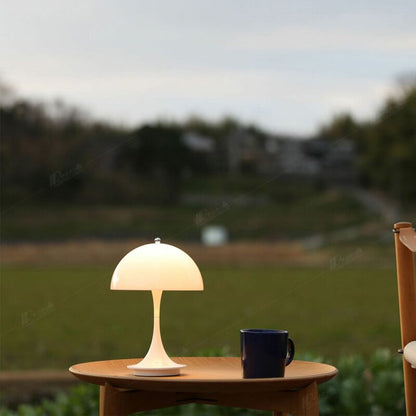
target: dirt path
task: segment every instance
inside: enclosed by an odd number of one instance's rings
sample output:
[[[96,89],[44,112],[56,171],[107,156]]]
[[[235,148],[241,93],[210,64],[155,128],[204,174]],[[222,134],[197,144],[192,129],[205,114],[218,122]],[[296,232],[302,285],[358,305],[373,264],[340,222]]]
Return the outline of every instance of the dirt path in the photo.
[[[126,253],[134,248],[148,242],[136,240],[83,240],[75,241],[37,243],[9,243],[1,245],[1,261],[3,265],[80,265],[117,264]],[[325,254],[306,250],[301,243],[291,242],[270,243],[266,242],[237,242],[215,247],[208,247],[195,243],[168,242],[186,251],[198,264],[268,264],[281,263],[316,264],[328,260]]]
[[[0,390],[2,397],[2,403],[10,407],[14,407],[21,403],[27,403],[37,401],[41,398],[52,397],[59,392],[79,383],[77,379],[67,371],[63,370],[42,370],[38,371],[14,371],[0,372]]]

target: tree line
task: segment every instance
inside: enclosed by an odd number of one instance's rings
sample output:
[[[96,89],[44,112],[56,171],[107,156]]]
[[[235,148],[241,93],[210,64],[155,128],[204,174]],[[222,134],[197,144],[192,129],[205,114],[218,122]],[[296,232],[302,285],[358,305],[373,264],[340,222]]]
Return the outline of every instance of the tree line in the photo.
[[[262,146],[271,134],[254,125],[248,125],[231,118],[225,118],[218,122],[210,122],[201,118],[193,117],[182,123],[160,121],[129,129],[112,123],[90,120],[79,110],[58,102],[52,105],[34,102],[26,99],[9,99],[1,101],[0,116],[0,126],[1,190],[3,207],[12,205],[17,202],[29,198],[36,202],[40,197],[52,201],[72,201],[90,203],[100,202],[113,203],[144,202],[155,203],[177,202],[184,182],[190,177],[226,174],[227,137],[235,131],[243,131]],[[375,117],[371,121],[359,122],[349,114],[338,115],[319,129],[311,140],[323,140],[330,144],[345,138],[353,141],[356,149],[356,165],[360,185],[382,191],[396,198],[416,201],[416,83],[412,83],[395,96],[387,99]],[[215,150],[208,155],[186,145],[182,139],[185,132],[192,132],[213,141]],[[243,177],[248,174],[257,175],[256,170],[238,173]],[[0,92],[6,91],[3,85]]]
[[[394,97],[388,98],[382,105],[374,119],[362,122],[355,120],[352,115],[347,113],[338,115],[320,129],[317,135],[325,140],[332,142],[344,137],[354,141],[357,154],[356,164],[359,175],[359,182],[364,187],[383,191],[393,198],[400,200],[416,200],[416,84],[414,80],[404,84],[400,92]]]

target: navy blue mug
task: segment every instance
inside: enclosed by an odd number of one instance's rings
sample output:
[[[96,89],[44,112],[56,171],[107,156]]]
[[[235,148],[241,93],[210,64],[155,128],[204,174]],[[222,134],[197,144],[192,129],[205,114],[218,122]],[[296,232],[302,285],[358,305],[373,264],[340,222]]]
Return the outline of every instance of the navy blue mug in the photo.
[[[288,337],[288,331],[282,330],[260,329],[240,329],[241,353],[241,359],[244,378],[259,378],[284,377],[285,367],[291,363],[294,357],[295,349],[293,341]]]

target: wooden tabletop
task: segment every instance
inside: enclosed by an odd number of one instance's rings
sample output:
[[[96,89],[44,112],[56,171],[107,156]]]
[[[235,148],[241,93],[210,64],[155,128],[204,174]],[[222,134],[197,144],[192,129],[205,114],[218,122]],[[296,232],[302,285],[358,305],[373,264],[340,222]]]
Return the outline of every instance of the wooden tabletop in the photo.
[[[133,375],[133,370],[128,369],[127,365],[135,364],[141,359],[128,359],[101,361],[77,364],[70,367],[69,371],[78,378],[89,383],[101,385],[108,383],[115,387],[133,389],[153,391],[210,392],[220,391],[225,392],[264,391],[281,391],[302,388],[315,381],[319,384],[328,380],[335,376],[339,371],[331,365],[320,363],[294,360],[286,369],[285,376],[281,378],[243,379],[242,374],[241,361],[239,357],[177,357],[172,359],[178,363],[186,365],[179,376],[163,377],[143,377]]]

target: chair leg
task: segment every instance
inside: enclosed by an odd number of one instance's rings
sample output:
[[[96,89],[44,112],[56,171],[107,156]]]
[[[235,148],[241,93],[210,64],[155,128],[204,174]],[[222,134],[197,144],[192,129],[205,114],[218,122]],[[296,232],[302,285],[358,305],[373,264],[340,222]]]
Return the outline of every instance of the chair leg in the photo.
[[[398,290],[400,319],[402,348],[412,341],[416,340],[416,296],[414,254],[409,248],[404,245],[400,239],[400,232],[403,230],[411,230],[411,223],[402,222],[394,224],[395,234],[396,262],[397,270]],[[416,415],[416,370],[412,368],[409,363],[403,360],[404,379],[406,407],[408,416],[412,416]]]

